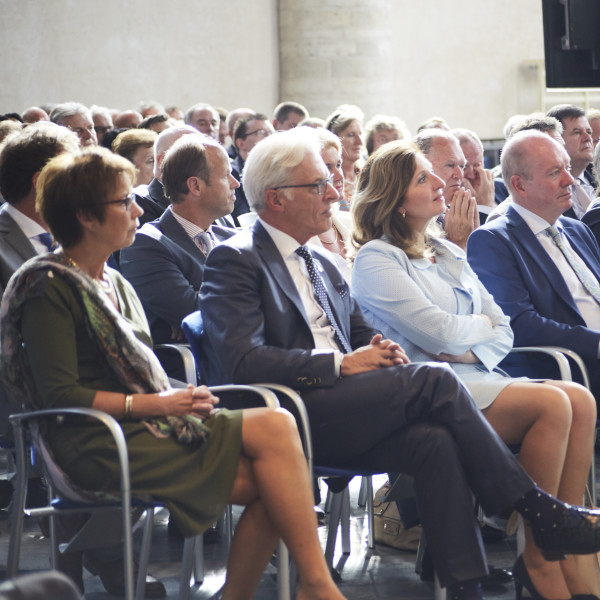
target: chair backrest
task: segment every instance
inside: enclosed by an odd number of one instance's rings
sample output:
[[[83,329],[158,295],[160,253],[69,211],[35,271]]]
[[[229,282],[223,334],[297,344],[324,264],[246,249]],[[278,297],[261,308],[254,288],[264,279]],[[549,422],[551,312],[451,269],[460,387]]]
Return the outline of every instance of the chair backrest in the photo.
[[[195,311],[183,319],[182,324],[182,330],[189,344],[196,363],[196,369],[200,379],[199,384],[214,385],[219,385],[224,383],[228,383],[221,374],[216,371],[216,361],[210,361],[204,360],[205,355],[210,349],[206,346],[210,344],[205,338],[201,311]]]

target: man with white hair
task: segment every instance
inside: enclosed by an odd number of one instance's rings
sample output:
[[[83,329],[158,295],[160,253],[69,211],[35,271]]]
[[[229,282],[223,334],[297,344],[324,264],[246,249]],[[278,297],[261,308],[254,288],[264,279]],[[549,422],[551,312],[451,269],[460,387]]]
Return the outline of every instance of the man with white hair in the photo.
[[[588,228],[577,220],[562,216],[572,205],[571,187],[573,183],[570,158],[564,147],[549,135],[533,130],[520,132],[506,142],[501,160],[504,179],[510,190],[512,200],[505,215],[485,224],[472,234],[468,243],[468,261],[495,300],[511,319],[511,326],[515,335],[515,346],[562,346],[577,352],[586,363],[596,399],[600,397],[600,248]],[[550,378],[552,374],[535,357],[526,361],[539,367],[536,372]]]
[[[452,599],[482,599],[479,578],[487,573],[479,527],[473,516],[470,487],[488,514],[513,506],[523,515],[536,515],[531,523],[537,543],[544,545],[538,526],[556,531],[566,526],[562,519],[542,525],[540,520],[563,511],[561,503],[538,490],[491,428],[448,366],[438,363],[410,364],[403,350],[394,342],[385,339],[367,325],[342,275],[327,251],[305,245],[310,238],[331,228],[332,205],[340,199],[322,157],[316,132],[309,128],[299,128],[266,138],[249,153],[244,176],[248,198],[258,218],[251,230],[245,230],[215,247],[207,257],[199,300],[204,322],[202,363],[210,384],[276,382],[300,391],[310,417],[315,463],[341,467],[358,467],[413,474],[420,514],[433,562],[442,585],[448,587]],[[579,535],[569,527],[569,535]]]
[[[90,110],[81,103],[73,102],[66,102],[68,103],[57,104],[52,110],[50,114],[50,120],[55,123],[69,128],[76,133],[79,138],[81,147],[97,145],[97,136],[94,128],[94,124]]]

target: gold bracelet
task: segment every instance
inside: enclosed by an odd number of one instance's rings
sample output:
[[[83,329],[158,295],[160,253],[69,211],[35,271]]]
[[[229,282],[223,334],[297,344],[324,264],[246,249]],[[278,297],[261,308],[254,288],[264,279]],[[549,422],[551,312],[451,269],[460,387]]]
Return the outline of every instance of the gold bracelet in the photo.
[[[124,417],[126,419],[130,419],[132,415],[132,405],[133,397],[131,394],[127,394],[125,398]]]

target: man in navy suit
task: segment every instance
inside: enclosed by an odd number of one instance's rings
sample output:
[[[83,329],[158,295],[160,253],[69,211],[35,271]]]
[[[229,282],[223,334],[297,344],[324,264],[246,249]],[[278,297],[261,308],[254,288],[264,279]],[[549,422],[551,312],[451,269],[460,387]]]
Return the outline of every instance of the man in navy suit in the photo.
[[[439,363],[409,364],[402,348],[373,331],[366,323],[344,279],[326,250],[305,247],[307,240],[331,227],[331,206],[339,199],[320,154],[317,134],[308,128],[300,128],[264,139],[249,153],[244,176],[248,199],[259,216],[252,229],[241,232],[216,247],[207,258],[200,296],[205,326],[202,357],[211,384],[277,382],[299,390],[306,405],[311,424],[315,457],[317,464],[369,468],[413,474],[420,514],[433,560],[442,585],[451,587],[452,598],[481,598],[477,581],[487,570],[479,529],[472,513],[470,487],[489,514],[513,505],[522,512],[518,496],[532,494],[532,483],[483,417],[449,368]]]
[[[240,185],[232,175],[228,156],[220,144],[205,136],[198,134],[181,136],[166,153],[161,166],[165,194],[172,203],[157,220],[145,224],[138,230],[134,243],[121,251],[120,265],[123,275],[131,282],[140,298],[150,325],[153,341],[157,343],[170,343],[182,341],[181,325],[182,319],[199,308],[198,291],[202,282],[204,265],[208,252],[220,241],[234,234],[235,230],[213,225],[215,221],[231,213],[235,198],[235,189]]]
[[[570,159],[564,147],[549,136],[537,131],[522,131],[507,142],[502,155],[502,171],[513,201],[506,214],[474,231],[468,242],[468,261],[494,298],[510,318],[515,337],[515,346],[546,345],[566,347],[578,353],[586,362],[596,398],[600,398],[600,371],[598,362],[600,343],[600,296],[596,300],[594,289],[600,280],[600,249],[588,228],[577,220],[561,216],[571,205],[571,188],[574,180],[570,170]],[[554,232],[550,225],[558,229],[558,236],[553,238]],[[542,371],[541,376],[552,376],[550,371]],[[532,358],[539,370],[544,367]]]

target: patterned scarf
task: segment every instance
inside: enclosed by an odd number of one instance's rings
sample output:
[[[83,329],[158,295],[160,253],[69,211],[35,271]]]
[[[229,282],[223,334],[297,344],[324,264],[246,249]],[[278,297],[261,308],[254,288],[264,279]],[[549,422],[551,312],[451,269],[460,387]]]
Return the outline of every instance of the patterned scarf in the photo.
[[[132,393],[147,393],[160,392],[169,389],[168,378],[155,355],[148,347],[136,338],[130,326],[92,279],[77,267],[69,264],[63,254],[45,254],[27,261],[10,280],[3,297],[0,315],[1,376],[18,402],[29,409],[36,410],[45,408],[30,375],[23,338],[20,331],[23,308],[28,300],[42,295],[44,279],[59,275],[69,286],[83,307],[87,330],[106,362],[107,367],[121,384]],[[210,434],[200,419],[189,414],[183,417],[146,418],[143,422],[156,438],[165,438],[173,435],[180,443],[199,447]]]

